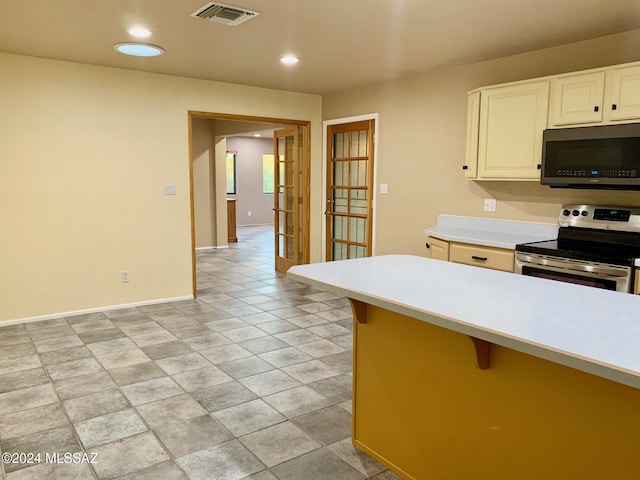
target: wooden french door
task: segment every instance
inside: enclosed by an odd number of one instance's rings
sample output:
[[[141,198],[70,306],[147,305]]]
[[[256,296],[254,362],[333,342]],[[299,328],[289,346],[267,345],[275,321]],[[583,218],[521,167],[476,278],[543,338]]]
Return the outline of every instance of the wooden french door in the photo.
[[[308,152],[305,127],[293,127],[280,130],[274,132],[274,200],[275,264],[276,271],[284,273],[293,265],[304,263],[308,263],[308,236],[307,231],[304,227],[308,220],[308,203],[304,199],[308,190],[308,169],[304,168]]]
[[[329,261],[372,256],[372,220],[374,119],[357,122],[328,126],[327,139],[327,158],[326,227],[326,259]]]

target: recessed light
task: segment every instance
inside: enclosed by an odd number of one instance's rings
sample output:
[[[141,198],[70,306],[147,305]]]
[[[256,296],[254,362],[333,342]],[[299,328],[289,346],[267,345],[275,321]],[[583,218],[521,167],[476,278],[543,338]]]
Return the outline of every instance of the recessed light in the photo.
[[[126,55],[136,56],[143,57],[150,57],[162,55],[165,51],[161,47],[149,44],[137,43],[122,43],[114,45],[114,49],[119,52]]]
[[[145,28],[139,27],[134,27],[136,28],[132,28],[128,29],[128,33],[132,36],[138,38],[146,38],[150,36],[151,36],[152,32],[149,30]]]
[[[287,55],[280,58],[280,62],[286,65],[292,65],[297,64],[300,60],[299,58],[292,55]]]

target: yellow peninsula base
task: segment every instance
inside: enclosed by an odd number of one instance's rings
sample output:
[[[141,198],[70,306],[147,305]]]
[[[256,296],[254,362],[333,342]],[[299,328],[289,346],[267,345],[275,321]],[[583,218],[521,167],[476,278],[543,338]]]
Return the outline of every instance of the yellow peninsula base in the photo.
[[[640,390],[498,345],[491,345],[486,369],[479,369],[476,347],[469,336],[372,305],[352,300],[355,319],[354,348],[353,443],[406,479],[425,480],[497,479],[519,480],[536,479],[623,480],[640,479]]]

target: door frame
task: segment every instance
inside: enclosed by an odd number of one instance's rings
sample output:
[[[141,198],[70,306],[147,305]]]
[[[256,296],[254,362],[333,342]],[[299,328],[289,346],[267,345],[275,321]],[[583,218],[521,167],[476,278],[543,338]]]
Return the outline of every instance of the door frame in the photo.
[[[188,110],[188,135],[189,181],[191,238],[192,268],[192,284],[193,298],[197,298],[196,255],[194,190],[193,155],[193,128],[192,124],[194,118],[213,120],[224,120],[268,123],[306,127],[303,131],[305,148],[301,161],[305,186],[302,190],[303,206],[310,210],[310,152],[311,130],[311,121],[247,115]],[[310,248],[310,214],[303,219],[302,243],[303,253],[303,261],[309,262]]]
[[[372,212],[372,229],[371,248],[372,256],[376,255],[376,223],[377,211],[376,207],[377,199],[377,169],[379,156],[378,151],[379,113],[372,113],[355,116],[341,118],[323,121],[322,172],[322,190],[323,200],[327,188],[327,136],[328,126],[348,123],[352,123],[364,120],[374,120],[374,136],[373,143],[374,147],[373,176],[373,183],[371,204]],[[325,245],[327,241],[327,232],[326,223],[324,220],[324,212],[326,207],[324,200],[321,205],[322,209],[321,213],[323,218],[321,231],[322,237],[322,262],[326,262],[327,258]]]

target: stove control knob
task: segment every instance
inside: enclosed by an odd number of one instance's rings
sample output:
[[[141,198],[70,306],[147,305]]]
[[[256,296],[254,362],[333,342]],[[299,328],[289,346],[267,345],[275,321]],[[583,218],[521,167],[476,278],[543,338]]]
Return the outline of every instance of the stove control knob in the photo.
[[[570,210],[566,209],[565,208],[562,212],[562,215],[565,216],[569,216],[571,212]]]
[[[581,215],[583,216],[587,216],[588,215],[588,211],[581,211]]]
[[[573,210],[572,213],[572,215],[577,217],[578,215],[579,217],[580,213],[578,210]]]

